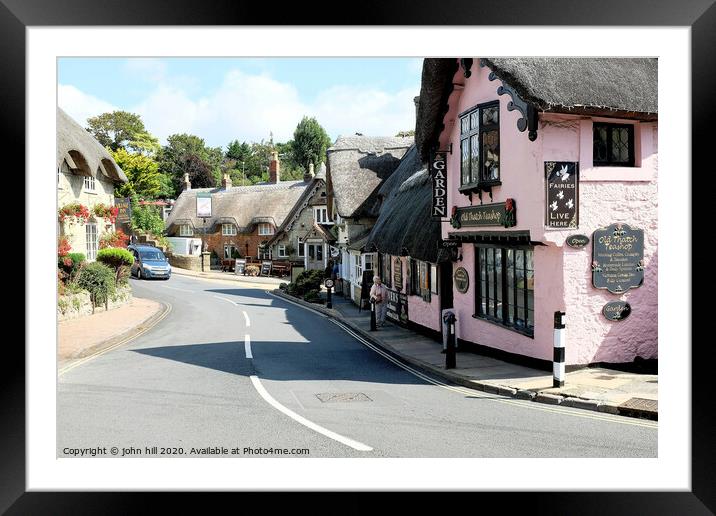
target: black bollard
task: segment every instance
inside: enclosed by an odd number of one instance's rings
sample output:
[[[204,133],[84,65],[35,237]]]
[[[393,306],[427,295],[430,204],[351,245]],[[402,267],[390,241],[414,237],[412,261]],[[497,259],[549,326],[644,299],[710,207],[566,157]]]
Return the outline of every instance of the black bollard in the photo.
[[[446,347],[446,369],[451,369],[456,367],[455,323],[455,318],[454,314],[449,314],[447,319],[448,327],[448,331]]]
[[[326,308],[332,308],[332,287],[328,287],[327,290]]]
[[[370,323],[370,331],[376,331],[377,329],[376,322],[375,303],[373,299],[371,299],[370,302],[371,306]]]

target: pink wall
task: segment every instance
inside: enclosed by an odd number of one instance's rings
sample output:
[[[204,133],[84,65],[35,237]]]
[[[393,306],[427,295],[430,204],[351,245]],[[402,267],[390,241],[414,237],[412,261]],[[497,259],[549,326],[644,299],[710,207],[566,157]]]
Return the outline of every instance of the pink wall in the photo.
[[[470,286],[466,294],[453,291],[458,315],[457,331],[460,338],[522,355],[551,360],[553,341],[553,311],[567,311],[567,363],[630,362],[636,357],[655,358],[657,352],[657,123],[638,123],[635,128],[637,166],[632,168],[616,167],[592,167],[592,118],[567,115],[540,114],[537,141],[529,141],[527,132],[519,132],[515,124],[521,116],[518,111],[507,111],[508,95],[497,96],[496,91],[501,82],[488,80],[489,69],[475,64],[470,79],[464,78],[460,69],[452,82],[465,85],[464,89],[457,87],[450,98],[450,108],[444,119],[445,129],[440,137],[440,149],[452,144],[453,152],[448,157],[448,207],[481,204],[475,193],[472,200],[458,191],[460,174],[458,114],[478,104],[496,100],[500,101],[501,186],[493,187],[493,200],[483,193],[483,203],[503,202],[508,197],[516,200],[517,225],[509,230],[529,230],[532,240],[546,244],[534,248],[535,272],[535,324],[534,339],[474,317],[474,246],[464,244],[462,248],[463,261],[454,265],[466,267],[470,275]],[[580,250],[570,248],[563,243],[569,234],[583,233],[591,237],[593,230],[620,221],[645,231],[645,278],[643,286],[618,296],[591,287],[591,244]],[[579,229],[566,230],[544,229],[545,194],[544,161],[576,161],[580,162]],[[604,303],[619,299],[629,301],[632,307],[632,316],[621,322],[609,322],[600,314]],[[443,239],[450,233],[479,230],[501,231],[502,226],[454,229],[445,221],[442,228]],[[631,122],[594,118],[598,121]]]
[[[413,295],[408,295],[408,316],[410,321],[436,331],[440,331],[440,302],[438,294],[432,293],[430,303],[423,301],[422,297]],[[408,257],[399,257],[402,263],[403,271],[403,279],[402,292],[407,292],[407,283]],[[389,258],[394,261],[396,257],[392,256]]]

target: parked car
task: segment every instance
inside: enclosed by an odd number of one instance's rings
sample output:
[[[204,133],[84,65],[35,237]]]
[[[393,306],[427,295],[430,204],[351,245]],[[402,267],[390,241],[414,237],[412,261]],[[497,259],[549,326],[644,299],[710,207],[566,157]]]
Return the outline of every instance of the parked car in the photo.
[[[148,278],[156,278],[169,279],[171,275],[171,267],[166,257],[161,250],[155,247],[147,245],[129,245],[127,249],[133,253],[135,260],[131,269],[131,274],[139,279]]]

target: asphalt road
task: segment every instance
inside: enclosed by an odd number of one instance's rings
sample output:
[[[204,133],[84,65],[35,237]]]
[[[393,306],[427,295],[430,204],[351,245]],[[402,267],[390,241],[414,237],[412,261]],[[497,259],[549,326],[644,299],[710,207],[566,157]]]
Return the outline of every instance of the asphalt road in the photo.
[[[286,456],[307,457],[657,457],[657,423],[501,397],[459,387],[440,385],[405,369],[373,351],[325,317],[275,297],[263,290],[243,288],[231,283],[175,275],[168,281],[132,281],[135,296],[159,300],[172,306],[171,312],[154,328],[128,344],[75,367],[59,376],[57,456],[68,456],[80,448],[117,447],[118,456],[199,456],[203,453],[248,457]]]

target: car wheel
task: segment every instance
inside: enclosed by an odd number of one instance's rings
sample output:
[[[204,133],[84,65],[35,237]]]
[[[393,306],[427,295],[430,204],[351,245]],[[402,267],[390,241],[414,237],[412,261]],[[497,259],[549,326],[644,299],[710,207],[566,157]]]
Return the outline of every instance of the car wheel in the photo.
[[[142,279],[141,269],[139,267],[137,270],[137,279]]]

